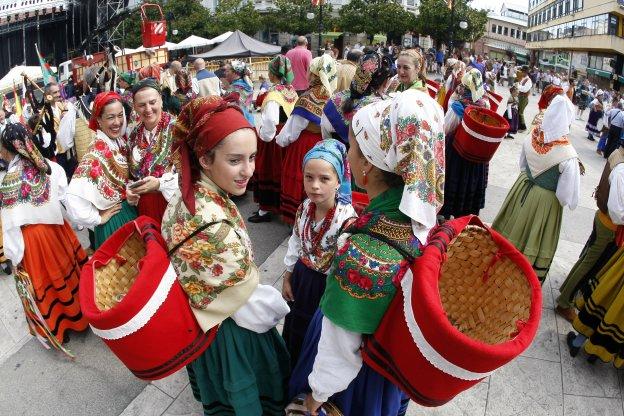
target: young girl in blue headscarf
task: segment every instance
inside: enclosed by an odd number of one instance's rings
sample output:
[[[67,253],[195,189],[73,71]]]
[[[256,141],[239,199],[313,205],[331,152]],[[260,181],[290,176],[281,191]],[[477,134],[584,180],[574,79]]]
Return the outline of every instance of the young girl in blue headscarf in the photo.
[[[286,268],[284,275],[282,292],[285,299],[290,302],[291,311],[285,318],[283,337],[290,352],[292,366],[297,362],[309,323],[318,306],[325,289],[326,275],[336,253],[336,241],[345,222],[357,216],[351,204],[351,177],[350,170],[346,157],[346,146],[333,138],[318,142],[305,156],[303,162],[304,187],[307,198],[298,208],[292,234],[284,261]]]

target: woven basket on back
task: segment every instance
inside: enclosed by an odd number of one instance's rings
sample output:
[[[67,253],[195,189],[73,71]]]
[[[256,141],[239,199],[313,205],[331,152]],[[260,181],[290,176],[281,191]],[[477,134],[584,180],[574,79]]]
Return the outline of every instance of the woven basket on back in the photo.
[[[439,290],[443,307],[450,321],[459,331],[472,338],[488,344],[496,344],[507,341],[514,337],[518,331],[516,324],[519,320],[525,322],[529,317],[531,305],[531,288],[523,271],[507,257],[499,259],[495,254],[500,250],[485,227],[467,226],[448,247],[447,260],[443,265],[439,282]]]
[[[411,399],[424,406],[439,406],[449,401],[459,393],[479,383],[497,369],[521,354],[531,343],[538,329],[541,311],[541,288],[534,271],[524,255],[500,234],[486,226],[475,216],[466,216],[449,221],[433,229],[420,256],[413,260],[409,271],[401,280],[401,290],[396,294],[374,334],[366,338],[362,352],[364,362],[401,388]]]
[[[100,310],[105,311],[110,309],[117,305],[129,291],[139,271],[137,265],[138,261],[146,255],[145,244],[137,233],[133,233],[120,248],[119,253],[114,256],[106,265],[96,268],[94,272],[95,282],[95,300],[96,304]]]
[[[86,121],[79,116],[76,120],[74,140],[75,146],[78,162],[80,162],[85,154],[87,153],[89,148],[93,142],[95,137],[95,133],[89,128]]]

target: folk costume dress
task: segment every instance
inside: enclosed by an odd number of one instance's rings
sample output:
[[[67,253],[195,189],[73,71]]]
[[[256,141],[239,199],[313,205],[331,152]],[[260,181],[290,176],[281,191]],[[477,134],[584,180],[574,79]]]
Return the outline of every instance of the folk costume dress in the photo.
[[[360,351],[363,335],[374,333],[396,292],[400,281],[409,269],[410,259],[419,256],[422,245],[426,242],[429,229],[435,225],[436,215],[443,200],[444,161],[443,113],[441,107],[424,92],[409,90],[391,100],[387,100],[364,107],[354,116],[353,125],[356,139],[364,156],[379,169],[400,175],[405,181],[404,188],[391,188],[373,198],[359,219],[344,230],[337,242],[338,249],[327,278],[327,285],[318,310],[310,323],[301,356],[291,378],[290,396],[311,391],[314,399],[320,402],[332,401],[345,416],[365,415],[375,416],[404,414],[408,400],[398,388],[362,362]]]
[[[275,136],[280,132],[288,118],[292,113],[298,96],[291,84],[294,74],[291,69],[290,62],[285,56],[280,55],[271,61],[268,69],[281,79],[283,83],[274,85],[270,87],[263,101],[261,108],[261,123],[258,129],[258,149],[256,159],[256,169],[254,173],[254,201],[259,204],[260,210],[265,211],[279,213],[282,170],[282,166],[285,150],[275,142]]]
[[[506,198],[492,226],[497,231],[507,238],[528,258],[541,282],[545,281],[558,244],[564,205],[572,209],[577,207],[580,188],[580,170],[578,156],[568,139],[569,127],[573,120],[574,114],[573,106],[567,97],[558,94],[552,101],[544,114],[543,122],[533,128],[531,134],[525,141],[520,158],[521,173]]]
[[[65,193],[67,186],[66,174],[62,167],[43,158],[32,142],[29,132],[20,124],[10,124],[2,134],[2,145],[17,153],[6,171],[0,172],[0,211],[5,255],[18,268],[15,276],[18,293],[22,302],[31,334],[36,335],[43,343],[46,338],[54,347],[64,350],[61,345],[68,330],[82,331],[87,328],[88,322],[82,315],[77,293],[81,267],[87,261],[87,257],[70,225],[63,217],[61,203],[65,202]]]
[[[229,196],[197,168],[197,159],[230,133],[241,128],[250,128],[240,109],[229,106],[221,97],[211,96],[192,100],[183,110],[176,125],[176,148],[180,155],[180,190],[175,193],[166,211],[162,226],[162,233],[170,248],[180,247],[171,254],[171,262],[187,295],[194,314],[201,328],[207,332],[218,324],[219,328],[215,339],[202,355],[187,367],[191,384],[195,398],[203,403],[205,415],[270,416],[282,415],[286,400],[286,385],[289,372],[288,351],[274,326],[287,314],[288,308],[279,291],[269,286],[259,285],[259,271],[254,262],[251,242],[241,215]]]
[[[463,157],[453,144],[457,129],[462,121],[465,109],[470,105],[486,108],[489,108],[489,103],[484,98],[485,91],[483,87],[480,70],[472,68],[465,74],[459,87],[449,103],[449,108],[445,116],[444,126],[446,137],[446,169],[444,189],[445,200],[440,214],[447,218],[451,216],[458,217],[471,214],[478,215],[485,204],[485,196],[488,180],[489,164],[470,161]]]
[[[375,53],[370,53],[361,57],[348,90],[340,91],[334,94],[324,107],[320,125],[323,139],[334,138],[342,142],[345,146],[349,146],[348,136],[350,123],[355,113],[361,108],[367,105],[388,98],[384,95],[380,95],[377,91],[372,91],[369,87],[374,78],[377,85],[381,85],[385,80],[393,75],[392,64],[388,58]],[[349,109],[345,109],[345,103],[350,100],[351,104]]]
[[[290,305],[291,312],[286,316],[282,334],[291,356],[291,365],[295,365],[299,356],[309,323],[317,309],[326,285],[326,277],[336,252],[336,242],[341,230],[347,221],[357,216],[351,204],[351,178],[346,156],[346,147],[335,139],[328,139],[320,142],[310,150],[304,159],[304,164],[311,159],[322,159],[332,164],[340,180],[340,185],[335,206],[329,211],[321,221],[315,222],[316,205],[307,198],[298,209],[292,234],[289,240],[287,253],[284,260],[286,270],[292,273],[290,279],[294,300]]]
[[[304,156],[318,141],[322,140],[320,125],[323,108],[333,93],[336,87],[336,63],[329,55],[323,55],[313,59],[310,65],[310,73],[314,75],[311,80],[310,89],[300,96],[290,117],[275,139],[278,145],[286,148],[283,163],[280,202],[280,208],[284,221],[289,224],[294,224],[295,216],[298,208],[305,198],[305,194],[303,186],[303,173],[301,167]]]
[[[129,135],[128,144],[129,177],[131,182],[137,181],[149,176],[157,177],[160,182],[159,192],[150,193],[141,195],[138,205],[138,215],[146,215],[161,223],[168,201],[173,195],[178,187],[177,175],[171,159],[172,155],[171,150],[173,140],[171,131],[176,119],[167,112],[162,111],[160,120],[153,131],[148,131],[141,121]]]
[[[69,215],[75,223],[94,230],[94,250],[98,248],[105,240],[121,226],[137,217],[137,207],[130,206],[125,199],[126,186],[128,182],[127,142],[124,136],[112,140],[102,131],[98,129],[97,119],[106,105],[114,100],[122,100],[121,96],[115,93],[101,93],[96,98],[94,106],[94,113],[91,118],[90,127],[96,131],[96,139],[82,159],[73,176],[67,190],[67,203],[66,208]],[[121,202],[121,211],[116,214],[105,223],[101,224],[100,212],[108,209]]]
[[[590,111],[586,125],[585,129],[588,133],[588,138],[593,139],[600,139],[601,134],[603,125],[604,107],[603,103],[600,98],[596,98],[589,104]],[[597,93],[598,97],[602,95],[602,92],[600,89]]]
[[[577,261],[570,271],[566,279],[560,287],[560,295],[557,300],[557,305],[563,308],[572,308],[577,294],[587,283],[588,279],[593,279],[600,270],[609,260],[617,250],[616,235],[624,230],[624,148],[620,147],[612,153],[604,169],[597,189],[595,194],[598,207],[595,215],[592,232]]]
[[[246,118],[252,126],[255,125],[253,115],[251,111],[253,102],[253,85],[249,77],[251,73],[247,65],[241,61],[232,61],[231,64],[233,71],[241,77],[230,83],[229,87],[225,93],[225,95],[231,94],[234,99],[236,99]]]

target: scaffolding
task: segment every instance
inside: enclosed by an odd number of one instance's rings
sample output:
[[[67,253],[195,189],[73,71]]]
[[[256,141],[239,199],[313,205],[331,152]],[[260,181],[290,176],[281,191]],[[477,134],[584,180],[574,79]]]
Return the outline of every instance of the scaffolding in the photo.
[[[123,30],[123,16],[127,14],[129,0],[97,0],[97,34],[92,38],[92,42],[96,44],[98,50],[102,50],[111,44],[118,44],[122,40],[124,35]]]

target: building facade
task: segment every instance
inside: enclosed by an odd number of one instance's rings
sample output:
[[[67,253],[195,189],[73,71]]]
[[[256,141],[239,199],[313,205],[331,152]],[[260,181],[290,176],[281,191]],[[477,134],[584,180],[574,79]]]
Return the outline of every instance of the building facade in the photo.
[[[624,63],[624,1],[620,0],[529,0],[529,11],[527,47],[531,52],[532,59],[543,67],[586,76],[601,86],[612,86],[618,90],[624,79],[623,67]]]
[[[520,64],[528,62],[529,54],[526,48],[528,14],[526,6],[509,3],[504,3],[498,13],[494,12],[489,14],[485,32],[481,39],[474,43],[474,49],[477,54],[486,54],[491,58],[505,60],[514,60]]]

